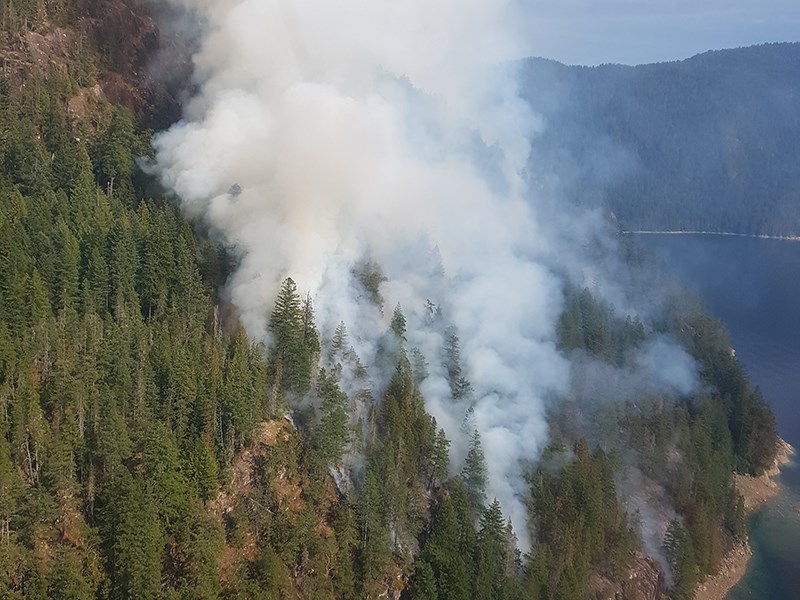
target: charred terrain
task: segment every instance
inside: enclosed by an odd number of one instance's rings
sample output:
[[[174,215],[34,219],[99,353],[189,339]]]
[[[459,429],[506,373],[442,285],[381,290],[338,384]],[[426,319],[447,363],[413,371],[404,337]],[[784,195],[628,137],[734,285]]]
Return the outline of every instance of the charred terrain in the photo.
[[[734,482],[736,474],[759,475],[774,464],[777,442],[773,413],[731,352],[724,328],[677,285],[668,285],[603,218],[599,232],[573,242],[617,265],[634,291],[617,297],[647,299],[648,310],[621,309],[591,281],[576,280],[568,268],[552,268],[558,299],[551,346],[566,379],[541,401],[548,436],[537,452],[498,466],[496,428],[483,427],[486,410],[481,371],[469,354],[472,341],[449,312],[447,299],[414,306],[388,304],[394,289],[380,261],[362,260],[349,272],[359,300],[382,327],[368,345],[348,314],[330,316],[332,302],[309,295],[286,273],[269,305],[260,306],[261,336],[254,332],[229,283],[249,257],[219,227],[166,193],[153,170],[153,132],[179,120],[184,101],[192,95],[193,28],[134,0],[62,1],[9,0],[0,7],[0,555],[0,596],[10,598],[400,598],[414,600],[688,598],[745,537],[745,506]],[[520,282],[503,279],[492,300],[502,306]],[[231,180],[225,184],[230,202],[246,202],[248,189]],[[498,499],[504,492],[525,511],[515,520]],[[430,404],[434,382],[440,382],[446,407]],[[324,326],[318,326],[312,301],[324,303]],[[498,473],[513,473],[514,489],[506,492]]]

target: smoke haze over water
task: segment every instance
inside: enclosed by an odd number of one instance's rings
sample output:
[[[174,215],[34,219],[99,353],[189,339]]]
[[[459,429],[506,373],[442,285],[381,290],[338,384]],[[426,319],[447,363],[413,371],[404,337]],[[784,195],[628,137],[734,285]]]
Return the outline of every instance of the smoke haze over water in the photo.
[[[429,326],[426,300],[441,306],[447,320],[457,326],[465,370],[474,390],[474,415],[489,465],[489,498],[496,496],[515,525],[523,550],[528,548],[522,460],[534,460],[547,441],[545,398],[567,391],[570,365],[555,347],[555,325],[562,308],[564,272],[584,286],[602,275],[604,267],[586,263],[577,247],[584,238],[603,235],[595,214],[568,219],[551,200],[536,198],[522,177],[538,121],[517,95],[513,69],[498,66],[528,54],[523,38],[514,34],[518,5],[492,0],[390,2],[383,0],[170,0],[194,12],[206,25],[194,63],[199,93],[187,104],[184,121],[156,137],[157,166],[163,183],[181,198],[185,212],[205,219],[216,236],[237,249],[242,262],[227,284],[229,295],[250,335],[265,338],[267,317],[282,280],[289,275],[314,298],[318,327],[326,338],[342,320],[363,363],[370,366],[393,306],[400,303],[408,320],[408,343],[421,349],[430,364],[430,376],[421,384],[427,407],[452,440],[455,460],[464,452],[461,428],[465,407],[452,401],[441,361],[442,336]],[[367,259],[377,262],[387,279],[381,289],[385,311],[366,300],[352,270]],[[603,289],[617,301],[622,298],[610,285]],[[372,372],[375,382],[386,375]]]

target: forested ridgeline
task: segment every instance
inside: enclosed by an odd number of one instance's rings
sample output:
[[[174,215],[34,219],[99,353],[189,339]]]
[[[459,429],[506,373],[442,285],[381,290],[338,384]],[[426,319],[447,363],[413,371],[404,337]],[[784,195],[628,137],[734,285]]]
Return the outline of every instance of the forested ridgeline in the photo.
[[[730,348],[727,332],[720,322],[710,317],[697,300],[687,293],[671,298],[666,314],[648,327],[636,319],[613,318],[610,308],[594,299],[587,289],[570,292],[558,328],[563,350],[584,355],[624,370],[638,355],[638,349],[655,335],[669,335],[677,339],[699,365],[700,381],[690,396],[669,399],[669,395],[647,395],[620,402],[596,401],[604,396],[600,390],[578,393],[558,404],[551,417],[551,436],[556,444],[584,436],[597,442],[617,469],[614,483],[643,546],[651,555],[659,556],[649,537],[654,526],[665,532],[660,564],[669,563],[671,579],[670,599],[691,598],[696,585],[709,573],[715,573],[721,559],[737,538],[746,535],[743,500],[733,485],[732,472],[759,474],[774,463],[776,436],[774,416],[757,388],[753,388]],[[611,385],[612,372],[608,381],[598,385]]]
[[[103,89],[79,112],[71,109],[103,75],[103,53],[94,48],[79,60],[40,68],[24,61],[0,82],[0,575],[0,596],[11,598],[262,598],[557,599],[640,597],[659,583],[645,580],[642,564],[656,570],[646,558],[645,521],[668,530],[664,565],[671,565],[674,598],[686,598],[743,529],[743,509],[731,482],[732,471],[761,472],[774,455],[775,430],[770,411],[730,353],[723,328],[695,306],[675,300],[672,311],[656,324],[621,319],[586,290],[566,289],[567,305],[558,328],[562,351],[619,369],[630,365],[641,346],[662,333],[676,337],[700,363],[704,385],[691,397],[655,396],[628,402],[592,404],[591,397],[558,399],[551,408],[552,444],[540,461],[528,467],[530,523],[507,523],[498,503],[486,494],[487,468],[479,436],[468,417],[463,425],[470,445],[464,464],[451,464],[448,439],[426,408],[419,388],[428,373],[420,352],[408,346],[402,309],[396,308],[381,340],[379,359],[393,374],[380,394],[349,342],[344,323],[328,341],[315,328],[312,301],[287,278],[274,305],[264,308],[273,344],[269,349],[248,338],[220,298],[232,261],[227,250],[202,236],[202,226],[186,222],[171,201],[158,196],[134,160],[150,151],[144,116],[111,102]],[[446,328],[442,353],[454,402],[467,407],[474,399],[460,359],[457,330]],[[56,4],[30,3],[38,11],[20,22],[24,2],[15,2],[14,35],[52,35],[51,22],[38,20],[43,6],[54,19]],[[380,273],[362,278],[367,296],[380,303]],[[532,541],[530,553],[518,551],[515,528]]]
[[[590,205],[602,204],[615,213],[625,229],[722,231],[749,234],[792,235],[800,233],[800,172],[796,159],[800,129],[800,76],[800,44],[769,44],[753,47],[707,52],[682,61],[635,66],[605,65],[594,67],[568,66],[542,59],[530,59],[521,63],[523,94],[544,120],[544,128],[533,144],[533,168],[558,192]]]

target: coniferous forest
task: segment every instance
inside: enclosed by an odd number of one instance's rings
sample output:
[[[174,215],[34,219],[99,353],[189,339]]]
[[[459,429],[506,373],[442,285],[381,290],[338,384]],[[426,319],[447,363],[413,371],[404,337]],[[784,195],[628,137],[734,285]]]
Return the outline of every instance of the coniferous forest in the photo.
[[[545,59],[530,59],[523,64],[526,97],[548,124],[537,147],[535,161],[544,162],[559,176],[556,191],[584,202],[605,204],[627,229],[724,231],[747,234],[789,236],[798,233],[798,171],[793,156],[797,153],[798,121],[795,106],[800,87],[797,67],[800,60],[800,43],[781,43],[706,52],[681,61],[642,65],[567,66]]]
[[[677,339],[699,365],[702,384],[689,395],[654,395],[592,406],[578,397],[561,399],[550,406],[551,445],[527,471],[530,551],[518,550],[516,524],[507,521],[497,500],[487,495],[487,467],[478,431],[468,431],[471,442],[463,466],[451,464],[449,441],[423,402],[424,359],[408,344],[402,307],[382,307],[392,317],[378,353],[393,374],[378,398],[343,324],[325,341],[315,326],[313,300],[288,277],[266,314],[271,346],[249,339],[222,292],[237,256],[187,217],[136,164],[150,152],[151,124],[163,118],[170,102],[154,93],[146,103],[107,91],[125,75],[128,57],[115,52],[91,14],[97,3],[13,0],[2,4],[0,127],[0,597],[12,599],[253,598],[460,600],[624,598],[645,598],[649,571],[675,600],[691,598],[698,582],[716,570],[724,553],[745,534],[743,501],[732,484],[733,473],[761,473],[774,459],[776,436],[773,414],[731,353],[724,328],[696,302],[677,295],[659,320],[622,319],[588,289],[565,288],[566,306],[558,324],[559,351],[623,369],[643,345],[665,333]],[[468,401],[471,385],[460,364],[458,331],[449,328],[442,350],[454,401]],[[667,532],[660,563],[641,532],[652,505],[673,507],[660,517]],[[371,302],[382,303],[377,269],[362,278]],[[108,0],[106,9],[115,4],[142,19],[140,5]],[[343,468],[343,456],[360,456],[358,468]],[[342,372],[362,385],[343,390]],[[649,490],[639,503],[630,500],[633,488]]]

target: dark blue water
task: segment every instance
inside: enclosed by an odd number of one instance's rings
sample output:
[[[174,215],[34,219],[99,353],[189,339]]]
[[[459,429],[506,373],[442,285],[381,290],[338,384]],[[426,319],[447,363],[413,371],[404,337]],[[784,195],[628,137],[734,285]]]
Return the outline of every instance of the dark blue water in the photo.
[[[725,322],[731,334],[732,344],[753,381],[759,386],[774,410],[780,435],[796,448],[800,448],[800,242],[696,235],[637,236],[637,242],[654,253],[702,296],[711,312]],[[800,468],[794,465],[784,470],[781,479],[783,487],[780,495],[752,516],[749,523],[750,536],[754,554],[743,581],[728,595],[729,600],[800,600]]]

